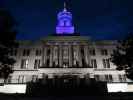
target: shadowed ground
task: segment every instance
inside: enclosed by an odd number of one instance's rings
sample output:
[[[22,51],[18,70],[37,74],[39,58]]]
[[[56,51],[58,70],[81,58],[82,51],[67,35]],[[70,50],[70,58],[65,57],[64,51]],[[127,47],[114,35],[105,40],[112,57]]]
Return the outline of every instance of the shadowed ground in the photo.
[[[53,95],[45,96],[35,96],[20,94],[9,94],[11,95],[7,94],[0,94],[0,100],[133,100],[133,93],[109,93],[111,94],[101,95],[95,95],[81,96],[74,95],[68,96],[60,96],[62,95],[58,96]]]
[[[81,83],[77,85],[76,83],[72,82],[68,82],[68,81],[64,83],[64,81],[54,81],[54,82],[53,84],[53,80],[48,80],[47,83],[40,82],[34,83],[30,82],[32,83],[28,83],[27,88],[27,89],[26,93],[30,95],[40,96],[44,95],[42,96],[46,95],[44,96],[50,95],[54,95],[61,96],[59,95],[68,96],[75,95],[77,96],[82,95],[80,96],[85,95],[98,95],[105,94],[107,93],[107,89],[106,84],[105,82],[97,82],[94,80],[92,80],[88,83],[90,84],[85,84],[87,83],[82,80],[82,83]]]
[[[43,81],[38,81],[37,83],[33,83],[33,82],[28,83],[27,88],[27,93],[25,94],[0,94],[0,100],[133,100],[133,93],[107,93],[106,83],[101,82],[97,82],[93,80],[92,79],[89,85],[85,85],[85,82],[84,82],[77,86],[69,83],[64,83],[57,81],[60,83],[56,84],[56,82],[53,86],[53,81],[50,80],[46,83],[41,82]]]

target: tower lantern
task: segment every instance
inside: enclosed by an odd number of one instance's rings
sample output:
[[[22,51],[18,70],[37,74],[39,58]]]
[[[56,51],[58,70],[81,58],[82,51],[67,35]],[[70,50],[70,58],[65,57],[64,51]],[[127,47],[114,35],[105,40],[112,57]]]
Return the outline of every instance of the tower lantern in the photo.
[[[74,32],[74,26],[72,24],[72,16],[71,12],[67,11],[66,4],[64,1],[64,7],[63,11],[59,12],[57,16],[58,24],[57,22],[56,30],[56,34],[73,34]]]

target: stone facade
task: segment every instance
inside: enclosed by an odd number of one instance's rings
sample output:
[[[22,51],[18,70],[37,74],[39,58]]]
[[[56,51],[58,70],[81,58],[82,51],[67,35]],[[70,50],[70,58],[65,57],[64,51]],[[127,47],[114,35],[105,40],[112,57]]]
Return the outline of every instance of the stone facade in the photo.
[[[50,36],[37,41],[20,41],[20,45],[18,49],[13,51],[18,51],[11,56],[16,59],[17,62],[14,65],[14,72],[11,76],[10,78],[11,78],[10,82],[13,83],[23,83],[31,81],[36,81],[36,79],[41,79],[46,77],[50,79],[53,78],[53,79],[57,76],[62,76],[66,75],[77,76],[77,77],[82,79],[83,78],[85,79],[94,78],[98,81],[117,82],[126,82],[130,81],[125,77],[125,72],[123,71],[119,71],[115,70],[116,66],[112,63],[111,64],[110,59],[111,55],[116,48],[117,41],[93,41],[89,38],[80,36]]]
[[[84,36],[77,35],[74,31],[74,27],[72,23],[72,15],[71,13],[67,11],[66,7],[64,5],[64,10],[62,11],[57,15],[58,19],[58,23],[56,29],[56,35],[52,35],[41,39],[37,41],[19,41],[20,44],[18,49],[13,51],[13,52],[10,56],[17,60],[13,67],[14,69],[14,73],[10,75],[9,79],[8,80],[9,83],[24,83],[32,81],[34,81],[34,82],[39,79],[43,79],[45,83],[46,78],[47,79],[52,79],[70,76],[72,77],[76,77],[75,79],[79,80],[84,79],[87,81],[91,79],[91,78],[95,79],[94,78],[98,81],[117,82],[131,82],[125,76],[125,72],[123,71],[118,71],[117,72],[116,67],[112,62],[111,64],[110,59],[111,55],[116,48],[117,43],[118,42],[109,40],[95,41],[91,40],[91,38]],[[65,78],[64,81],[66,81]]]

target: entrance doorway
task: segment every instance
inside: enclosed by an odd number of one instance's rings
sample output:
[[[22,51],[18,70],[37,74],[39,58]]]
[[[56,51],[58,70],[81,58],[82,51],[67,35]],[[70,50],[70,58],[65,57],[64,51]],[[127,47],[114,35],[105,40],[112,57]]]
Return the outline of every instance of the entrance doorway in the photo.
[[[78,83],[78,76],[76,75],[64,75],[60,76],[56,75],[54,78],[54,86],[58,88],[72,88],[77,87]]]

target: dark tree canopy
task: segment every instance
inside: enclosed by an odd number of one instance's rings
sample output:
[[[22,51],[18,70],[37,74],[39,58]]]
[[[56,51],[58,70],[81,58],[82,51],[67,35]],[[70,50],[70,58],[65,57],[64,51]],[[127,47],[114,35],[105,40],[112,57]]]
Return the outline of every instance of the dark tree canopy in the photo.
[[[133,79],[133,34],[129,33],[131,34],[128,34],[128,35],[124,40],[118,41],[118,45],[116,49],[112,55],[111,60],[117,67],[116,69],[119,70],[125,70],[126,74],[126,75],[128,78]]]
[[[11,53],[16,47],[17,49],[18,43],[16,41],[16,34],[17,34],[15,30],[16,23],[12,16],[11,15],[7,10],[1,9],[0,10],[0,77],[5,78],[3,79],[7,79],[9,75],[9,74],[13,72],[12,67],[12,66],[15,62],[15,60],[8,55]]]

